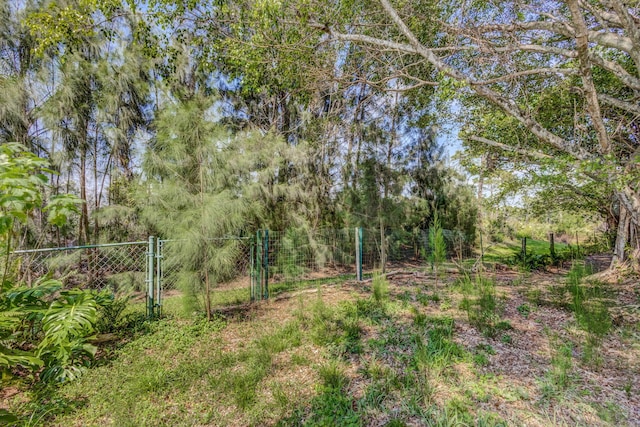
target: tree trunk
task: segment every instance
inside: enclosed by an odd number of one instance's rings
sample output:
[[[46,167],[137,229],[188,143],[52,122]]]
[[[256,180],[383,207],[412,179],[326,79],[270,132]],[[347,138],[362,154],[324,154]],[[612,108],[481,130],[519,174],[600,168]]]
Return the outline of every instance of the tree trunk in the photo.
[[[629,232],[630,218],[626,209],[622,204],[620,207],[620,214],[618,222],[618,226],[614,248],[613,256],[610,268],[613,268],[617,265],[625,261],[625,248],[628,240]]]
[[[87,157],[86,149],[82,148],[80,156],[80,197],[83,201],[81,209],[81,215],[79,227],[79,238],[81,246],[89,243],[89,225],[86,180],[86,155]]]

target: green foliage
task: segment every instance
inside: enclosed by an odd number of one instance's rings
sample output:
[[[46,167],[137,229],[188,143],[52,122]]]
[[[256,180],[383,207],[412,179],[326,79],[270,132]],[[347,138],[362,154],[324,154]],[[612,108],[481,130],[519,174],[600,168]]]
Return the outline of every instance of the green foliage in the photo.
[[[46,280],[31,288],[22,288],[14,287],[0,297],[0,336],[10,346],[3,345],[0,357],[0,367],[5,375],[10,374],[12,369],[18,365],[31,369],[45,367],[39,375],[44,382],[62,382],[75,379],[82,371],[82,366],[93,357],[96,349],[86,341],[94,333],[94,325],[97,319],[96,309],[97,305],[96,301],[90,293],[83,291],[59,291],[62,283],[52,280]],[[17,348],[24,338],[37,343],[37,349],[28,351]]]
[[[607,304],[605,285],[599,282],[591,283],[583,283],[583,278],[592,273],[590,268],[583,263],[576,262],[569,272],[567,280],[567,288],[572,297],[571,309],[574,313],[577,323],[587,334],[586,340],[583,351],[584,360],[597,366],[601,366],[602,360],[598,351],[604,337],[608,334],[612,327],[612,318]]]
[[[372,281],[372,296],[374,301],[379,304],[383,304],[387,300],[388,296],[388,292],[389,282],[383,274],[378,273],[374,273]]]
[[[29,369],[34,373],[42,368],[38,375],[39,379],[46,383],[74,380],[82,371],[82,367],[94,356],[96,349],[86,341],[93,334],[96,315],[97,302],[91,293],[84,291],[61,290],[62,283],[45,277],[37,281],[34,287],[22,287],[7,280],[7,263],[5,265],[0,291],[0,371],[3,377],[10,377],[17,367]],[[25,223],[29,214],[42,203],[42,187],[48,180],[42,173],[48,162],[27,152],[18,144],[3,144],[0,149],[0,238],[5,240],[9,250],[14,223],[19,222]],[[60,226],[65,223],[69,214],[76,211],[77,198],[72,196],[61,196],[52,200],[49,205],[50,223]]]
[[[359,301],[355,303],[345,303],[335,308],[331,308],[326,306],[319,296],[312,306],[310,313],[300,313],[302,324],[309,328],[311,339],[315,344],[328,346],[333,354],[340,357],[361,353],[362,349],[361,337],[362,333],[362,328],[360,324],[360,319],[367,315],[371,315],[371,313],[363,309]]]
[[[460,284],[463,294],[463,299],[460,307],[467,311],[469,322],[485,335],[489,337],[495,337],[500,330],[510,329],[510,324],[500,321],[500,314],[502,310],[502,305],[497,297],[493,280],[477,275],[473,281],[468,275],[460,280]]]
[[[48,213],[48,222],[58,227],[64,226],[69,220],[71,216],[80,212],[78,206],[83,203],[82,199],[74,195],[66,194],[60,194],[51,197],[43,211]]]
[[[432,318],[428,319],[431,328],[427,331],[427,339],[426,344],[418,343],[414,358],[414,362],[418,368],[427,367],[431,369],[442,369],[454,362],[461,360],[465,355],[463,348],[452,340],[454,319],[447,317],[441,318]]]
[[[94,332],[94,325],[97,319],[96,302],[89,293],[81,291],[63,291],[58,299],[52,303],[43,318],[42,325],[44,336],[38,347],[36,355],[45,362],[45,368],[39,377],[46,382],[63,382],[73,380],[82,374],[82,365],[94,356],[97,348],[87,342],[87,338]]]
[[[12,231],[15,222],[25,223],[30,212],[42,204],[42,188],[47,182],[47,178],[43,173],[49,162],[27,151],[26,147],[16,143],[3,143],[0,147],[0,236],[5,237]]]
[[[550,398],[555,397],[559,394],[564,391],[570,386],[572,378],[571,374],[573,366],[572,359],[572,348],[570,344],[563,344],[559,343],[557,337],[552,340],[557,345],[554,349],[551,361],[552,366],[545,377],[542,386],[542,393],[545,398]]]
[[[198,308],[198,301],[204,301],[204,308],[208,316],[211,311],[211,292],[220,283],[235,277],[238,257],[243,256],[239,235],[254,230],[259,220],[268,218],[267,206],[272,196],[284,203],[289,193],[296,191],[296,186],[274,185],[273,180],[279,165],[289,160],[294,150],[275,137],[249,133],[232,135],[212,119],[213,100],[199,95],[189,101],[167,106],[159,115],[157,123],[158,134],[153,149],[147,152],[144,166],[149,179],[145,191],[139,195],[147,200],[143,216],[163,236],[174,240],[171,244],[172,255],[167,262],[179,269],[178,280],[181,289],[187,297],[188,312]]]
[[[345,388],[348,384],[348,380],[342,369],[337,363],[332,361],[320,367],[318,372],[323,384],[319,388],[321,393],[312,400],[311,405],[311,413],[304,425],[317,426],[340,425],[351,426],[359,426],[363,424],[360,415],[354,410],[354,402],[345,392]]]
[[[276,254],[275,269],[272,274],[280,274],[284,275],[285,279],[290,279],[298,277],[305,273],[305,268],[301,265],[300,261],[305,259],[307,252],[304,248],[309,247],[308,240],[301,231],[294,229],[288,229],[281,238],[279,246],[279,252]]]
[[[95,325],[96,331],[100,333],[110,333],[115,332],[127,325],[132,316],[128,316],[125,314],[130,302],[131,296],[121,296],[117,297],[110,293],[104,295],[98,305],[97,319]]]
[[[429,247],[430,251],[429,256],[429,260],[437,273],[438,268],[446,258],[446,245],[440,220],[437,212],[434,216],[433,221],[429,230]]]
[[[516,308],[519,314],[520,313],[524,318],[528,317],[531,312],[531,307],[527,304],[526,303],[520,305]]]
[[[65,3],[50,3],[46,9],[32,12],[26,20],[26,25],[32,35],[37,41],[34,51],[37,55],[41,55],[62,43],[66,44],[73,51],[82,45],[83,38],[94,33],[96,24],[94,20],[95,13],[100,12],[110,18],[121,5],[119,0],[78,0],[77,2]]]
[[[480,344],[476,346],[474,353],[473,358],[474,363],[478,366],[487,366],[489,363],[489,357],[496,354],[495,349],[491,345],[485,344]]]

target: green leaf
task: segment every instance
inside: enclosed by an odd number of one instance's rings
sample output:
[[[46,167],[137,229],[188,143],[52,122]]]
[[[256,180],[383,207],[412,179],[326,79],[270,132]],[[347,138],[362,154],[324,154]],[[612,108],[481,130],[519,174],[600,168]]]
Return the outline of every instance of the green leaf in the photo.
[[[15,423],[18,421],[18,417],[10,413],[6,410],[4,409],[0,409],[0,424],[4,424],[6,425]]]
[[[31,288],[22,287],[14,289],[8,292],[6,296],[12,306],[16,307],[28,305],[41,305],[41,298],[45,296],[53,294],[62,288],[62,284],[60,281],[52,279],[47,279]]]
[[[89,293],[78,291],[67,291],[62,293],[60,300],[53,302],[47,311],[43,319],[43,329],[45,333],[45,337],[39,347],[39,354],[47,350],[48,346],[63,346],[68,343],[77,338],[85,337],[93,332],[93,325],[97,318],[96,302]]]
[[[61,227],[67,223],[70,216],[74,214],[78,214],[80,211],[79,206],[83,203],[82,199],[74,195],[66,194],[58,195],[52,197],[47,205],[43,210],[48,213],[48,223]]]
[[[18,366],[22,366],[26,368],[37,369],[44,365],[43,361],[29,352],[15,349],[12,349],[0,344],[0,367],[11,368]]]

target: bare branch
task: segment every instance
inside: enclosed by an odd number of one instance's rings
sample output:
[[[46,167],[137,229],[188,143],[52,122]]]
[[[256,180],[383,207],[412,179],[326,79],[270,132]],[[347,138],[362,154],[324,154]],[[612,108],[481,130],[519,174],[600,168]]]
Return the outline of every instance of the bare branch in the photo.
[[[596,131],[602,154],[608,154],[611,150],[611,144],[601,113],[596,90],[595,85],[593,81],[589,59],[589,43],[587,27],[582,12],[579,7],[578,0],[568,0],[566,1],[576,27],[576,34],[575,38],[578,53],[579,67],[584,89],[586,104],[588,111]]]
[[[590,52],[589,56],[589,60],[595,64],[609,71],[619,78],[621,82],[630,88],[637,90],[640,90],[640,79],[630,74],[619,64],[615,62],[607,60],[596,54]]]
[[[479,136],[473,135],[468,137],[468,139],[501,149],[507,151],[513,152],[529,157],[533,157],[539,159],[552,159],[553,157],[544,153],[538,151],[526,150],[515,147]]]
[[[636,67],[640,68],[640,29],[638,24],[629,12],[627,7],[618,1],[609,2],[618,16],[626,32],[630,35],[631,49],[627,51],[634,60]]]
[[[609,95],[605,94],[598,94],[598,99],[605,103],[620,109],[636,114],[640,115],[640,107],[637,103],[633,103],[621,100]]]
[[[380,0],[383,7],[394,23],[398,24],[403,34],[408,38],[411,43],[412,50],[416,51],[430,62],[435,68],[451,78],[469,85],[471,89],[503,110],[525,126],[535,135],[542,140],[575,157],[581,159],[589,158],[590,154],[580,147],[574,145],[545,128],[529,115],[525,114],[513,100],[505,98],[497,92],[483,85],[479,84],[470,76],[468,76],[446,64],[431,51],[420,43],[387,0]],[[370,42],[376,38],[369,38]],[[334,35],[339,38],[339,35]]]
[[[496,78],[479,81],[476,82],[476,84],[481,85],[487,85],[496,83],[500,82],[513,80],[519,77],[532,75],[547,74],[577,74],[577,70],[565,68],[557,68],[554,67],[550,68],[540,68],[521,71],[508,74]]]
[[[624,51],[630,54],[633,52],[633,42],[631,38],[622,36],[621,35],[609,32],[605,32],[587,31],[588,40],[605,47],[608,47]]]

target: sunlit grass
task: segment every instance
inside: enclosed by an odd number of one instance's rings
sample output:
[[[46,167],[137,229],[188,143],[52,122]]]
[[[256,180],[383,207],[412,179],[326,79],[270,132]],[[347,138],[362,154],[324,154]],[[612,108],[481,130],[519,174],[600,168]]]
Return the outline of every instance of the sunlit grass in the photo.
[[[494,262],[507,263],[519,254],[521,250],[521,240],[514,240],[488,245],[484,254],[484,260],[487,262]],[[544,240],[538,240],[527,238],[527,253],[535,255],[546,255],[550,254],[550,249],[549,242]],[[555,249],[556,253],[569,249],[568,245],[561,242],[555,242]]]

